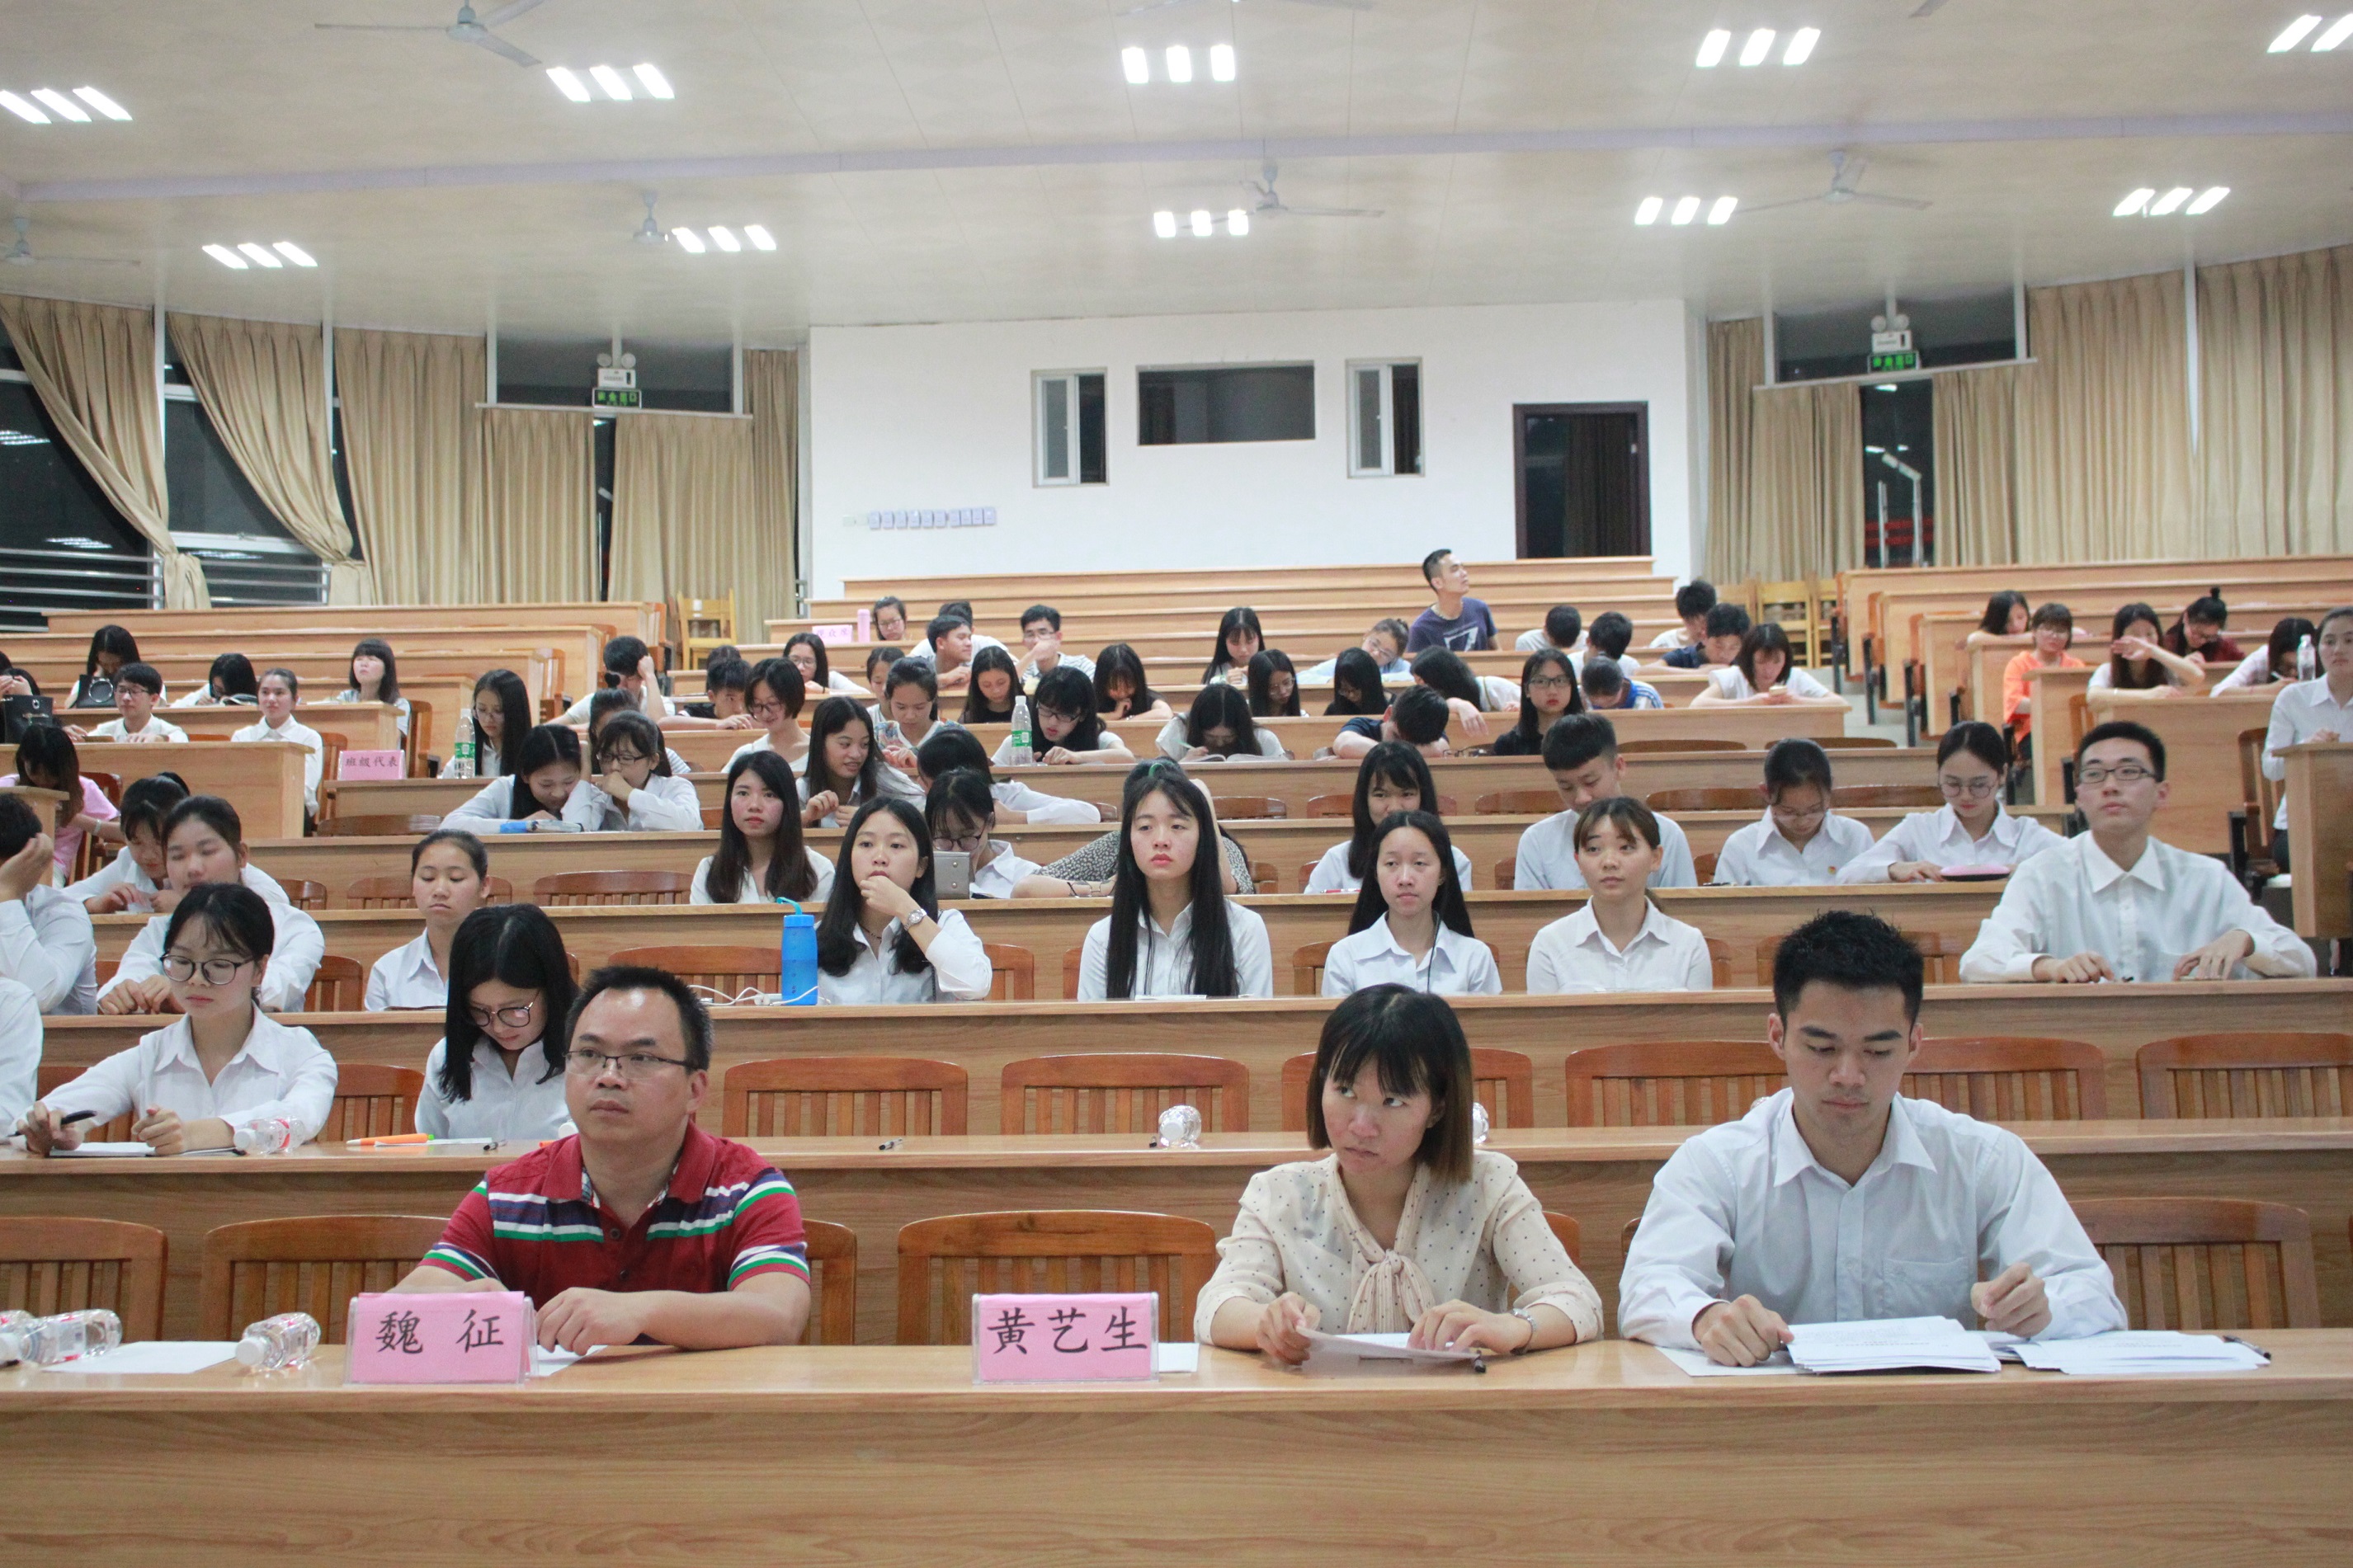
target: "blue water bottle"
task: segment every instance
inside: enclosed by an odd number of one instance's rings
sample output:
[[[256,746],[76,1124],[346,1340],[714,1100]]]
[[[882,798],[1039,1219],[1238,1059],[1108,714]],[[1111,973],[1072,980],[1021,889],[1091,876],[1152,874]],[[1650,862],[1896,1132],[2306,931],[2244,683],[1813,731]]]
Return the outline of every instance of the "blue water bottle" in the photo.
[[[781,940],[781,998],[784,1005],[817,1005],[818,999],[818,972],[817,944],[817,921],[796,903],[784,918]]]

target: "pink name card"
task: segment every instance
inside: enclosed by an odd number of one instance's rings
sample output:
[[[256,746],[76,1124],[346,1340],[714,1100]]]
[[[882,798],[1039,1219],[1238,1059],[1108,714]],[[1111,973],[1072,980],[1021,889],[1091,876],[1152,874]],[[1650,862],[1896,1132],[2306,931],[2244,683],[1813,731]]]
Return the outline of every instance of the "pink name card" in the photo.
[[[357,1295],[351,1301],[348,1322],[348,1382],[376,1384],[521,1384],[529,1374],[536,1332],[534,1310],[527,1295],[512,1291]]]
[[[974,1295],[972,1340],[976,1383],[1153,1380],[1157,1299],[1152,1292],[1133,1293]]]
[[[347,750],[341,754],[338,777],[343,780],[396,780],[405,776],[405,754],[397,750]]]
[[[813,625],[811,630],[819,640],[828,645],[849,643],[860,639],[856,626],[849,623]]]

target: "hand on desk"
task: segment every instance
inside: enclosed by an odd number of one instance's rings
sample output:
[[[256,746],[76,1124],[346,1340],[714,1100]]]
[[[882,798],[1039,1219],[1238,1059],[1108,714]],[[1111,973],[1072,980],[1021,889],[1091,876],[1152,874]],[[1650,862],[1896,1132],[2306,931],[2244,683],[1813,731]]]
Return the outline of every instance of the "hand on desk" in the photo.
[[[1271,1358],[1293,1366],[1306,1361],[1312,1347],[1302,1331],[1315,1329],[1321,1321],[1319,1309],[1295,1293],[1286,1292],[1264,1309],[1257,1326],[1258,1348]]]
[[[2175,965],[2172,977],[2176,980],[2218,980],[2230,978],[2237,965],[2250,957],[2255,949],[2252,934],[2242,930],[2232,930],[2225,932],[2213,942],[2182,956]]]
[[[2046,956],[2035,960],[2031,977],[2037,981],[2068,984],[2087,984],[2101,981],[2115,981],[2117,977],[2114,969],[2104,956],[2096,952],[2086,952],[2063,959]]]
[[[2026,1262],[2013,1263],[1992,1280],[1979,1282],[1971,1288],[1971,1303],[1987,1329],[2029,1338],[2049,1327],[2052,1319],[2042,1280],[2032,1273]]]
[[[1431,1309],[1421,1315],[1409,1336],[1409,1346],[1420,1349],[1484,1350],[1509,1354],[1526,1348],[1535,1339],[1535,1324],[1514,1314],[1486,1311],[1457,1300]]]
[[[1694,1333],[1701,1349],[1717,1364],[1737,1366],[1760,1364],[1793,1339],[1785,1321],[1753,1296],[1745,1295],[1730,1302],[1716,1302],[1703,1310],[1694,1321]]]
[[[583,1353],[599,1344],[628,1345],[644,1335],[659,1304],[656,1292],[610,1292],[586,1288],[571,1288],[550,1299],[538,1311],[538,1342],[543,1348],[565,1350]]]

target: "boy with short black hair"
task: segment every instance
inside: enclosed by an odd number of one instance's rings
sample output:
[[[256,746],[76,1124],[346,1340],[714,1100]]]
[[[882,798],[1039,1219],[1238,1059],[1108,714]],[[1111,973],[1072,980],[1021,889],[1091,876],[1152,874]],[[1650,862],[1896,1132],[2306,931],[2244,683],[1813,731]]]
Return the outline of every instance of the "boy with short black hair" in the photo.
[[[1664,707],[1663,700],[1655,688],[1645,682],[1628,679],[1620,662],[1596,656],[1586,663],[1578,678],[1589,709],[1604,710]]]
[[[1704,579],[1694,578],[1675,592],[1674,605],[1682,625],[1659,635],[1649,646],[1653,648],[1674,649],[1688,647],[1704,639],[1705,616],[1718,603],[1717,593],[1713,584]]]
[[[69,731],[77,739],[141,742],[187,742],[185,731],[154,714],[164,689],[163,677],[153,666],[140,661],[122,665],[115,674],[115,704],[121,717],[93,726],[85,734],[78,729]]]
[[[1025,651],[1015,662],[1026,682],[1059,668],[1069,667],[1092,679],[1094,671],[1094,660],[1081,655],[1064,651],[1061,645],[1061,616],[1056,607],[1040,603],[1025,609],[1019,621]]]
[[[1581,613],[1575,605],[1556,605],[1547,610],[1543,626],[1522,634],[1515,642],[1515,651],[1534,652],[1550,648],[1575,653],[1586,634]]]
[[[1694,669],[1733,665],[1752,626],[1750,616],[1742,605],[1718,603],[1706,613],[1698,641],[1668,653],[1659,661],[1670,668]]]
[[[1622,786],[1626,765],[1620,755],[1614,726],[1607,720],[1590,712],[1565,714],[1546,733],[1542,756],[1566,809],[1526,828],[1520,837],[1514,861],[1514,890],[1574,890],[1587,886],[1575,856],[1574,835],[1578,811],[1591,801],[1629,794]],[[1686,835],[1670,817],[1658,816],[1661,857],[1658,868],[1647,880],[1651,888],[1697,886],[1695,865]]]
[[[1470,576],[1467,567],[1456,560],[1449,548],[1430,552],[1422,563],[1423,576],[1436,595],[1436,603],[1420,613],[1409,627],[1406,652],[1409,655],[1429,647],[1442,647],[1458,653],[1492,650],[1496,645],[1497,630],[1488,605],[1469,595]]]

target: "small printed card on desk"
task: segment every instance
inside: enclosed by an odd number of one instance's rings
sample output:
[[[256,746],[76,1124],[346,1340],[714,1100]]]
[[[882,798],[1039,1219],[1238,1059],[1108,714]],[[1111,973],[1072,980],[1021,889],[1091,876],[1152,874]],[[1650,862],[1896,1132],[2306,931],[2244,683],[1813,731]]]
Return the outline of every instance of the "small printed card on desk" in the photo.
[[[972,1339],[975,1383],[1094,1381],[1145,1382],[1154,1380],[1157,1298],[1152,1292],[1072,1294],[976,1294],[972,1299]]]
[[[341,755],[337,775],[343,780],[397,780],[404,777],[406,758],[399,750],[346,750]]]
[[[372,1384],[520,1384],[532,1374],[536,1337],[535,1314],[530,1299],[522,1292],[462,1292],[412,1294],[360,1294],[352,1300],[348,1322],[348,1382]]]

